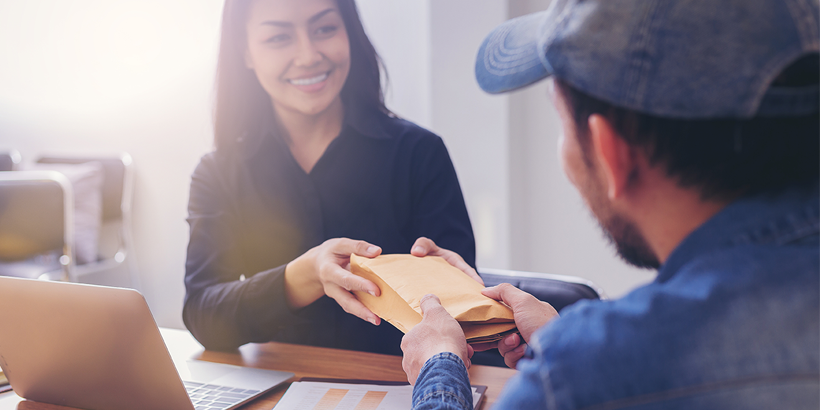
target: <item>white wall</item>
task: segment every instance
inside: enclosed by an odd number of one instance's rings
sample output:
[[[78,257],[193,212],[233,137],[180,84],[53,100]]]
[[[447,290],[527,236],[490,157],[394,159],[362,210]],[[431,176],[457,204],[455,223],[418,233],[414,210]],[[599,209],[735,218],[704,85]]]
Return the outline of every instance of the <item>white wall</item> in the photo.
[[[474,80],[473,69],[477,46],[491,29],[506,19],[507,9],[506,2],[497,0],[407,0],[401,1],[359,0],[358,4],[365,28],[386,66],[390,82],[386,101],[389,108],[401,116],[437,133],[445,140],[458,173],[477,239],[478,264],[482,266],[507,266],[509,262],[509,186],[507,140],[507,97],[490,96],[482,92]]]
[[[387,69],[388,80],[382,79],[386,86],[386,103],[391,110],[404,118],[410,119],[421,126],[429,128],[432,122],[432,108],[430,102],[432,93],[431,80],[431,55],[430,2],[417,0],[358,0],[357,4],[364,27]]]
[[[160,325],[181,327],[185,248],[187,244],[186,210],[190,175],[200,156],[211,148],[211,111],[213,78],[222,0],[27,0],[0,4],[0,148],[17,148],[29,161],[44,153],[92,153],[129,152],[135,160],[136,182],[133,208],[136,264],[142,279],[142,289]],[[537,0],[358,0],[365,26],[389,71],[388,106],[402,116],[440,134],[446,142],[460,178],[477,237],[480,266],[581,275],[597,282],[615,297],[651,276],[630,269],[615,259],[579,199],[558,170],[555,152],[557,121],[541,85],[507,96],[490,96],[480,92],[472,76],[475,51],[486,33],[508,17],[543,5]]]
[[[476,236],[477,265],[487,267],[505,267],[510,265],[510,185],[508,141],[508,96],[489,96],[479,88],[474,77],[475,59],[478,47],[488,32],[507,19],[506,2],[495,0],[431,0],[432,64],[432,96],[433,120],[430,128],[445,139],[458,173]]]

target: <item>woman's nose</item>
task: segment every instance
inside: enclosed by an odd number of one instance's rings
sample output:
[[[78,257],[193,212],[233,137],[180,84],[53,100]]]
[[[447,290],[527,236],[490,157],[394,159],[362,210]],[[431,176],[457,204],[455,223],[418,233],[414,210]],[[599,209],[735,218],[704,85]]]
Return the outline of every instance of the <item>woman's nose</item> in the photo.
[[[294,63],[296,66],[305,67],[309,67],[318,63],[323,59],[322,55],[315,46],[314,42],[309,39],[300,39]]]

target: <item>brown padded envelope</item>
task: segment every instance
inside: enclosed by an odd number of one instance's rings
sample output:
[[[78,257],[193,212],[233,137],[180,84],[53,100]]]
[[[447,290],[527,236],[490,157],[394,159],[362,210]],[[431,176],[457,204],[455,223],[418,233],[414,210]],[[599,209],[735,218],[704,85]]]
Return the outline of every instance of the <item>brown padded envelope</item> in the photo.
[[[373,312],[405,333],[422,320],[420,301],[425,294],[434,294],[440,298],[443,307],[460,323],[469,343],[477,343],[495,341],[506,335],[517,331],[510,308],[481,294],[484,287],[440,257],[428,256],[422,258],[404,254],[398,255],[382,255],[372,259],[351,255],[350,266],[352,272],[373,282],[381,289],[381,296],[375,297],[365,292],[354,292],[359,300]]]

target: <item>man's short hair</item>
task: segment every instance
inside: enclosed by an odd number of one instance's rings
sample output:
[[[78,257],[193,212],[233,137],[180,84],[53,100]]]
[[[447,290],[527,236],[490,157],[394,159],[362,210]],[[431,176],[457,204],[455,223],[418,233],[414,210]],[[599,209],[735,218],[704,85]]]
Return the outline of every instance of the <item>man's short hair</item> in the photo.
[[[654,116],[619,107],[591,96],[556,78],[556,87],[564,98],[572,114],[577,130],[577,134],[587,165],[591,165],[588,119],[591,114],[598,114],[608,119],[622,138],[632,146],[642,149],[652,165],[664,166],[668,176],[676,179],[680,187],[699,189],[703,199],[729,200],[741,196],[776,192],[791,186],[816,184],[820,173],[820,115],[816,112],[810,115],[775,117],[756,116],[749,119],[677,119]],[[820,83],[820,56],[813,54],[800,59],[783,71],[773,84],[782,87],[797,87]]]

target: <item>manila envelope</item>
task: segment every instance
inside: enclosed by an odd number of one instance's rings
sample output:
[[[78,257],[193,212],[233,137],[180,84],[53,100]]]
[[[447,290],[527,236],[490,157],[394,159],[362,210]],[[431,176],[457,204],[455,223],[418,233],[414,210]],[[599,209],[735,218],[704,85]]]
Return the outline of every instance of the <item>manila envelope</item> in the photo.
[[[481,294],[484,287],[440,257],[430,256],[420,258],[408,254],[382,255],[372,259],[358,256],[354,254],[350,256],[350,266],[351,272],[375,283],[381,289],[381,295],[377,298],[365,292],[354,291],[357,298],[370,310],[402,331],[406,333],[422,320],[420,301],[425,294],[434,294],[439,297],[445,310],[459,322],[469,344],[497,341],[508,334],[517,332],[511,308]]]

